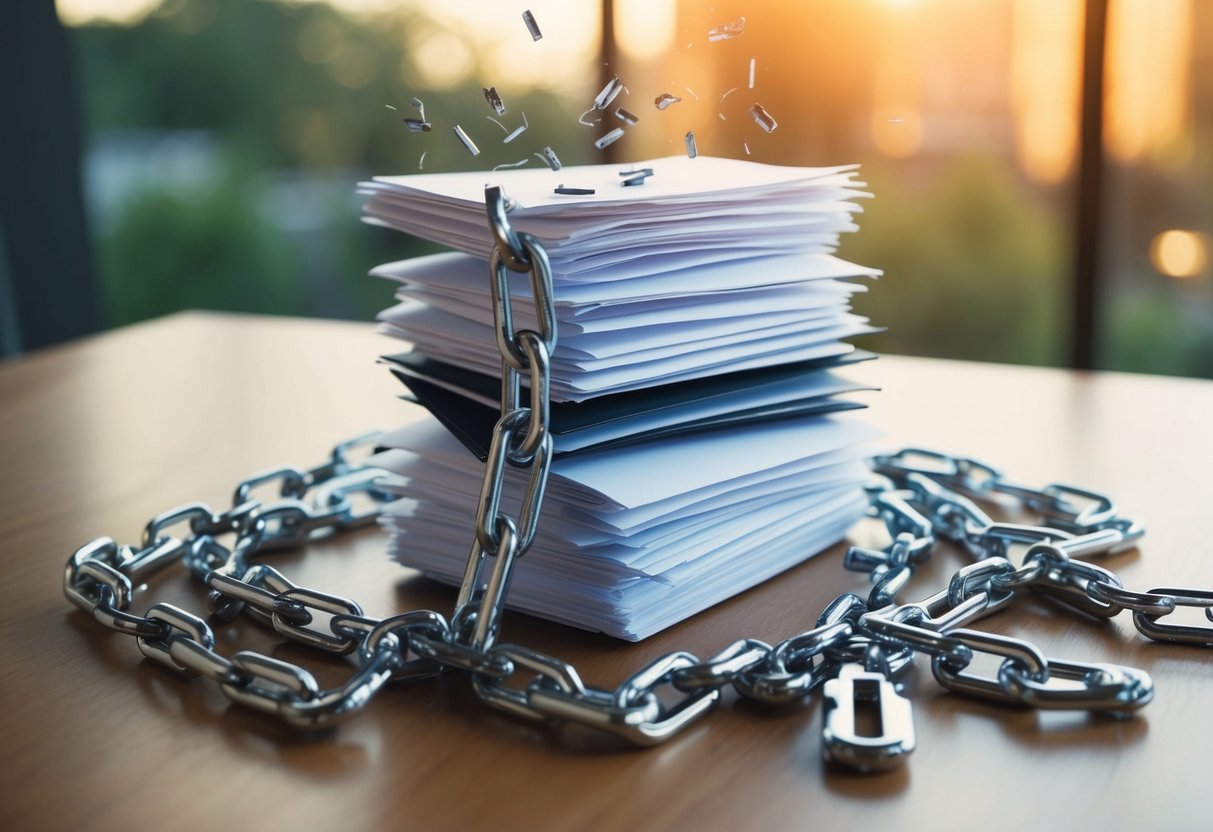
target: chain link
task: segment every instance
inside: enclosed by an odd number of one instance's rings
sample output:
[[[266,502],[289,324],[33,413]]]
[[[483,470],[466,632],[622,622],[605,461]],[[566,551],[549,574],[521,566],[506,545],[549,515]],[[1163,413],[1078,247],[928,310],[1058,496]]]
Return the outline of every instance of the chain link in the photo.
[[[240,481],[230,507],[218,513],[198,501],[176,507],[149,520],[138,548],[100,537],[77,550],[67,562],[62,586],[67,599],[109,629],[134,636],[143,655],[180,674],[210,678],[231,701],[272,714],[301,729],[324,728],[360,711],[389,680],[417,680],[446,671],[466,672],[484,703],[530,721],[570,721],[619,735],[640,746],[663,742],[712,708],[727,690],[775,707],[824,691],[823,748],[828,760],[866,772],[898,765],[916,747],[909,705],[894,682],[918,652],[929,656],[934,678],[950,691],[1028,707],[1077,709],[1126,717],[1149,702],[1154,692],[1149,674],[1132,668],[1049,658],[1028,641],[972,630],[967,625],[1006,607],[1028,590],[1087,618],[1103,619],[1131,609],[1137,630],[1154,640],[1213,645],[1213,627],[1163,623],[1178,607],[1201,607],[1213,622],[1213,591],[1181,588],[1127,589],[1114,573],[1084,558],[1129,548],[1145,531],[1103,494],[1058,483],[1037,489],[1008,482],[997,468],[976,460],[916,448],[874,458],[868,515],[882,523],[891,542],[884,548],[849,548],[844,568],[867,574],[873,587],[866,599],[850,592],[831,600],[812,626],[773,645],[744,637],[705,660],[681,650],[655,659],[611,690],[585,685],[573,665],[524,646],[496,643],[512,570],[535,536],[552,456],[547,390],[556,333],[547,253],[535,238],[509,229],[504,194],[490,187],[485,200],[496,245],[490,263],[494,310],[503,370],[502,414],[494,430],[465,574],[452,617],[421,609],[377,620],[350,599],[297,585],[254,557],[373,522],[379,505],[391,498],[392,474],[351,458],[352,450],[377,443],[379,433],[338,444],[328,460],[312,468],[279,467]],[[214,632],[204,619],[167,603],[152,604],[142,616],[130,611],[135,589],[159,570],[178,561],[205,583],[211,617],[226,623],[242,612],[292,641],[352,659],[355,666],[345,683],[325,691],[303,667],[247,650],[225,657],[216,652]],[[896,600],[941,538],[959,543],[976,561],[954,572],[946,586],[917,603]],[[539,331],[514,329],[507,271],[529,272]],[[506,466],[530,470],[517,518],[502,512]],[[977,504],[1010,502],[1041,517],[1040,526],[996,522]],[[864,708],[877,713],[879,731],[860,733],[856,722]],[[982,676],[974,662],[983,656],[995,659],[995,670]],[[253,493],[274,486],[277,498],[263,503]],[[1013,546],[1028,547],[1018,566],[1009,558]],[[519,399],[524,377],[531,390],[528,408]],[[362,494],[370,505],[357,509],[351,497]]]

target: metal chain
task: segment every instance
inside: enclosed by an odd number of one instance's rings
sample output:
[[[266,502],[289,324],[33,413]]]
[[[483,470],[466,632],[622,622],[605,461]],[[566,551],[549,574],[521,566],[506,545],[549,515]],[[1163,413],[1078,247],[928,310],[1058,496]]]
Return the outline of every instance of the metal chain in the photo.
[[[486,206],[490,219],[490,228],[497,240],[489,265],[493,310],[502,370],[501,416],[494,428],[478,505],[475,533],[453,619],[458,644],[482,654],[494,645],[514,562],[528,550],[536,532],[553,453],[549,421],[550,356],[555,350],[557,331],[550,266],[545,249],[533,235],[512,231],[506,219],[507,202],[500,186],[486,188]],[[529,273],[534,307],[541,332],[515,329],[508,270]],[[513,518],[500,511],[506,465],[531,470],[518,518]],[[520,389],[525,375],[530,387],[530,407],[520,406]],[[494,562],[488,576],[484,575],[489,558]]]
[[[828,759],[866,772],[900,764],[916,746],[909,704],[893,682],[919,652],[930,657],[933,677],[949,691],[1043,709],[1078,709],[1126,717],[1152,700],[1154,682],[1140,669],[1049,658],[1027,641],[969,629],[968,624],[1003,609],[1028,590],[1087,617],[1106,618],[1131,609],[1136,629],[1152,640],[1213,645],[1213,627],[1169,624],[1162,620],[1180,607],[1200,607],[1213,621],[1213,591],[1182,588],[1126,589],[1117,575],[1084,558],[1128,548],[1145,530],[1100,493],[1058,484],[1039,489],[1016,485],[984,462],[914,448],[874,458],[869,514],[883,523],[891,542],[882,549],[851,547],[844,558],[845,569],[867,573],[873,586],[866,599],[848,592],[831,601],[810,628],[774,644],[742,638],[706,660],[681,650],[655,659],[611,690],[587,686],[571,664],[529,648],[496,642],[514,561],[525,553],[535,535],[552,457],[548,393],[556,330],[548,258],[538,239],[509,229],[504,194],[490,187],[485,196],[496,246],[490,262],[495,322],[503,369],[502,414],[493,432],[465,576],[451,618],[426,609],[373,619],[350,599],[296,585],[275,568],[251,560],[263,553],[373,522],[378,505],[392,498],[390,473],[350,459],[352,449],[376,444],[378,433],[339,444],[326,462],[311,469],[276,468],[240,482],[229,508],[219,513],[202,503],[183,504],[150,520],[137,547],[100,537],[77,550],[66,564],[63,587],[68,599],[108,629],[135,636],[142,654],[182,674],[209,677],[234,702],[277,715],[298,729],[324,728],[360,711],[385,683],[462,670],[486,704],[535,722],[566,720],[617,734],[638,745],[660,744],[713,707],[726,689],[774,707],[803,699],[821,687],[824,704],[823,749]],[[206,620],[170,604],[153,603],[142,616],[130,611],[135,586],[174,562],[181,562],[207,586],[209,615],[226,623],[242,612],[285,637],[325,652],[352,656],[356,666],[345,684],[323,691],[312,674],[300,666],[247,650],[222,657]],[[916,603],[896,599],[941,538],[959,543],[976,561],[953,573],[946,587]],[[540,331],[514,329],[507,270],[529,273]],[[530,470],[517,518],[501,511],[505,466]],[[995,522],[977,503],[1012,503],[1041,517],[1041,526]],[[253,490],[277,484],[280,498],[267,503],[250,498]],[[993,656],[998,667],[991,676],[976,673],[974,659]],[[862,714],[878,714],[879,731],[859,730]],[[530,386],[529,407],[519,401],[523,377]],[[1018,566],[1009,557],[1016,545],[1028,547]],[[357,509],[352,496],[368,497],[371,507]]]

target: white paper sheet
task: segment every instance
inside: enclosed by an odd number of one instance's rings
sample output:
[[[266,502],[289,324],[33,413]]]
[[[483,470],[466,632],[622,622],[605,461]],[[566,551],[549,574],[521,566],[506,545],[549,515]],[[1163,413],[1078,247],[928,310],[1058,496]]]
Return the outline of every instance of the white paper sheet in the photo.
[[[511,607],[629,639],[641,638],[800,561],[835,541],[865,508],[862,485],[868,469],[854,460],[862,451],[855,443],[873,433],[858,422],[826,419],[657,441],[609,452],[555,460],[538,536],[525,558],[517,565],[509,599]],[[382,452],[372,461],[404,477],[400,498],[384,512],[382,523],[393,532],[395,554],[405,563],[449,584],[461,580],[482,466],[436,423],[426,420],[391,434],[384,442],[405,449]],[[512,511],[523,484],[521,477],[509,476],[504,510]],[[661,471],[661,476],[636,476],[644,471]]]
[[[761,194],[797,183],[848,184],[858,165],[813,168],[766,165],[752,162],[705,156],[692,160],[680,155],[669,157],[619,166],[605,165],[569,166],[557,171],[535,168],[507,169],[501,171],[427,174],[375,177],[376,183],[418,193],[437,204],[471,208],[483,214],[485,184],[500,185],[517,205],[519,215],[549,217],[554,222],[571,222],[572,218],[614,216],[636,217],[636,204],[686,202],[700,206],[735,199],[736,195]],[[642,187],[622,187],[619,170],[651,168],[656,172]],[[552,192],[561,179],[574,188],[596,188],[600,192],[592,196],[562,195]]]
[[[457,251],[378,267],[373,274],[398,283],[397,303],[380,315],[384,332],[407,341],[422,355],[496,378],[500,371],[486,261],[492,246],[484,211],[484,185],[500,184],[514,204],[508,215],[512,227],[539,237],[551,258],[558,338],[550,363],[552,399],[576,402],[721,374],[844,355],[855,349],[846,340],[874,329],[850,310],[850,298],[880,272],[835,257],[840,235],[854,230],[864,192],[855,167],[783,168],[733,160],[675,157],[635,164],[655,171],[642,187],[622,188],[618,165],[380,178],[363,184],[366,220],[437,241]],[[804,377],[651,411],[641,409],[611,422],[569,433],[585,452],[554,459],[536,541],[516,568],[506,604],[557,621],[630,639],[642,638],[778,573],[835,543],[865,510],[866,446],[873,430],[851,416],[783,418],[680,434],[603,449],[593,443],[756,409],[845,393],[856,388],[838,373],[817,369]],[[436,421],[428,418],[392,434],[374,461],[402,477],[392,490],[400,497],[381,514],[397,559],[439,580],[458,585],[463,573],[484,466]],[[516,328],[536,327],[526,275],[510,276]],[[528,472],[508,468],[501,509],[515,517]],[[592,196],[555,195],[557,184],[596,189]],[[495,406],[492,395],[468,397]],[[453,381],[429,380],[457,391]]]
[[[856,200],[866,196],[852,166],[829,168],[790,168],[707,157],[668,157],[638,164],[655,170],[644,186],[624,188],[614,166],[569,167],[555,173],[540,169],[503,170],[491,173],[433,174],[378,178],[359,187],[370,197],[363,213],[367,220],[430,239],[487,259],[492,243],[484,216],[485,184],[499,184],[516,206],[509,214],[513,228],[535,234],[547,247],[556,268],[567,277],[641,256],[700,256],[709,245],[716,261],[779,251],[790,252],[812,244],[829,251],[837,244],[837,233],[855,228],[848,216],[860,210]],[[595,195],[572,197],[552,193],[556,184],[588,181]]]

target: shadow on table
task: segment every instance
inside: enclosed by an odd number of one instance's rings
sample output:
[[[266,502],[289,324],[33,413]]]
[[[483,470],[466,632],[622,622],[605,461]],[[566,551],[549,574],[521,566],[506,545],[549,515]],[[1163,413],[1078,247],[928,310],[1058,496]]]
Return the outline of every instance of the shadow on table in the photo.
[[[1033,751],[1070,750],[1077,748],[1092,748],[1121,749],[1144,740],[1148,733],[1148,720],[1142,715],[1120,718],[1077,710],[1061,711],[1047,711],[985,702],[950,693],[942,692],[922,705],[931,709],[933,720],[949,730],[958,729],[958,723],[975,718],[985,719],[997,727],[1006,738],[1016,744]]]

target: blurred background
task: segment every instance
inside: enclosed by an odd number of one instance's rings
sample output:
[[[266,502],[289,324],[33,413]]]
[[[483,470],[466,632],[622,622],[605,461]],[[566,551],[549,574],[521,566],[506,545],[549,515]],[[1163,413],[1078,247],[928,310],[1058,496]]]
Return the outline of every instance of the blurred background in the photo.
[[[31,268],[14,242],[49,235],[55,252],[82,253],[63,273],[87,278],[95,293],[46,289],[55,274],[35,275],[56,304],[93,303],[96,313],[78,326],[113,327],[191,307],[370,320],[390,299],[390,289],[365,275],[375,264],[431,250],[417,240],[360,224],[356,182],[376,174],[491,169],[552,145],[564,163],[626,162],[683,152],[683,134],[693,129],[700,153],[799,166],[859,162],[874,195],[841,255],[886,271],[876,291],[857,299],[859,310],[889,330],[862,345],[886,352],[1213,377],[1213,3],[1180,0],[523,0],[57,0],[45,35],[19,35],[29,58],[6,66],[5,96],[28,94],[26,107],[7,107],[10,128],[31,113],[30,135],[71,136],[62,165],[19,163],[0,223],[0,344],[9,354],[46,342],[41,333],[22,332],[12,298],[30,297]],[[613,123],[584,127],[577,119],[613,74],[628,87],[617,101],[641,119],[605,152],[592,145]],[[45,223],[11,204],[21,188],[39,193],[48,177],[63,179]],[[510,109],[501,120],[510,131],[528,119],[529,130],[507,145],[480,92],[495,85]],[[75,160],[79,161],[80,234],[46,230],[69,225]],[[402,122],[420,97],[434,131],[410,134]],[[757,101],[779,122],[768,135],[746,113]],[[738,36],[712,41],[708,30],[745,16]],[[484,153],[472,158],[450,131],[461,123]],[[520,16],[530,7],[544,37],[533,42]],[[663,92],[683,99],[663,112],[652,103]],[[25,152],[38,156],[47,142],[26,138]]]

